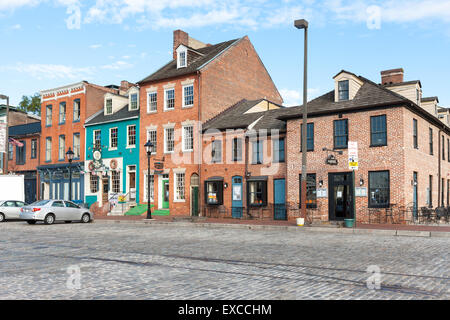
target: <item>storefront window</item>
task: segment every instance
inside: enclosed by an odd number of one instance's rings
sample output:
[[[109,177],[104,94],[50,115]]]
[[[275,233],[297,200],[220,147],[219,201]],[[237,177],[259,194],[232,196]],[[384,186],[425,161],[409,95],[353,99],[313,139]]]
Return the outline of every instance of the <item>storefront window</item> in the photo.
[[[317,208],[317,204],[316,183],[316,174],[307,174],[307,189],[306,198],[307,208]],[[300,202],[300,208],[301,206],[301,173],[299,176],[299,180],[300,184],[299,183],[300,194],[299,192],[300,198],[299,196]]]
[[[267,181],[249,181],[248,184],[248,193],[249,205],[252,206],[266,206],[267,204]]]
[[[206,204],[211,205],[219,205],[223,204],[223,180],[219,180],[215,181],[206,181],[205,184],[206,195],[205,200]]]
[[[380,171],[378,172],[369,172],[369,207],[376,208],[383,208],[389,206],[390,198],[390,184],[389,171]]]

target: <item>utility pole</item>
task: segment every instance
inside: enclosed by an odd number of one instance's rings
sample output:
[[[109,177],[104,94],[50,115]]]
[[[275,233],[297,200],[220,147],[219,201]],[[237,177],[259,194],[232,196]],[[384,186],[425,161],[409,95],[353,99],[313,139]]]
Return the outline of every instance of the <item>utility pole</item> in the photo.
[[[6,148],[4,155],[4,174],[8,174],[8,163],[9,143],[9,122],[9,96],[4,95],[0,95],[0,99],[3,99],[7,101],[6,108],[6,139],[5,144],[6,144],[5,148]]]

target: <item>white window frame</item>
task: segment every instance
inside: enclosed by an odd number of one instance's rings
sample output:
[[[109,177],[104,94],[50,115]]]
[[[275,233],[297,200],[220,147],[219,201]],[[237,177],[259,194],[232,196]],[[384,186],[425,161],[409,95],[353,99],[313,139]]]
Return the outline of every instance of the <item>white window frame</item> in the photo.
[[[156,113],[157,111],[157,95],[158,97],[157,91],[152,91],[147,93],[147,113]],[[150,96],[152,95],[154,94],[156,95],[156,99],[155,110],[151,110],[150,108],[151,104]]]
[[[80,159],[81,157],[81,134],[78,132],[77,132],[73,134],[73,145],[74,159]],[[75,138],[78,137],[78,145],[75,144]],[[78,155],[77,157],[77,153],[78,151]]]
[[[190,85],[184,85],[182,88],[182,107],[185,108],[189,108],[194,106],[194,85],[192,84],[188,84]],[[192,87],[192,99],[193,103],[189,105],[186,105],[185,102],[185,89],[189,87]]]
[[[154,194],[155,188],[155,176],[154,174],[150,174],[151,177],[153,177],[153,183],[151,183],[150,190],[150,203],[155,202],[154,197],[155,199],[155,192]],[[144,173],[144,184],[143,188],[144,192],[143,202],[148,202],[147,196],[148,190],[147,191],[148,177],[148,172]]]
[[[182,151],[185,152],[192,152],[194,147],[194,126],[192,125],[186,125],[182,126]],[[192,148],[188,149],[184,147],[186,147],[186,140],[185,129],[187,128],[192,128]]]
[[[96,139],[96,132],[100,132],[100,146],[99,144],[100,149],[102,148],[101,141],[101,130],[99,129],[95,129],[97,130],[93,130],[93,147],[97,146],[96,145],[95,143]]]
[[[118,127],[113,127],[109,129],[109,150],[117,150],[118,142],[118,138],[119,134]],[[116,147],[112,147],[112,130],[115,129],[117,130],[117,138],[116,136],[117,141],[117,145]]]
[[[105,99],[105,113],[106,115],[110,115],[113,114],[113,100],[112,98],[109,98]],[[107,105],[108,101],[111,101],[111,111],[109,114],[108,110],[108,106]]]
[[[175,89],[173,86],[172,88],[168,88],[164,90],[164,111],[171,111],[175,109]],[[173,108],[167,108],[167,95],[168,91],[172,91],[173,89],[174,95],[174,104]]]
[[[182,68],[188,67],[187,66],[187,50],[184,48],[180,48],[177,54],[177,69]],[[184,53],[184,60],[181,59],[181,54]],[[183,62],[185,63],[182,63]]]
[[[130,92],[129,97],[129,110],[132,111],[139,110],[139,91],[135,90],[134,90]],[[136,95],[136,108],[132,108],[132,99],[130,98],[134,95]]]
[[[65,160],[66,144],[66,142],[65,135],[59,135],[58,138],[58,160],[63,161]],[[63,141],[63,145],[62,146],[61,141]],[[61,151],[62,149],[62,153]],[[61,139],[62,138],[64,139]]]
[[[127,147],[126,147],[127,149],[132,148],[136,148],[137,138],[137,126],[135,125],[128,125],[127,128],[126,136],[127,138]],[[129,128],[131,127],[134,126],[135,128],[135,144],[133,145],[129,145]]]
[[[147,129],[147,141],[149,141],[150,139],[150,132],[154,132],[155,134],[155,141],[152,140],[151,141],[154,145],[153,150],[155,151],[150,154],[154,155],[156,154],[157,144],[157,129]]]
[[[111,184],[110,188],[111,192],[116,193],[122,193],[122,176],[120,171],[118,170],[115,170],[111,171]],[[118,178],[118,182],[119,190],[118,192],[114,191],[114,185],[113,172],[115,172],[117,174]]]
[[[185,202],[186,200],[186,176],[185,172],[174,172],[174,202]],[[181,199],[178,197],[179,195],[177,191],[177,187],[179,178],[179,175],[183,175],[184,176],[183,181],[183,194],[184,198],[182,199]]]
[[[166,127],[168,128],[164,128],[164,152],[165,154],[169,154],[174,153],[175,145],[175,131],[174,127]],[[173,138],[174,144],[173,149],[172,151],[168,151],[167,146],[167,130],[173,130]]]
[[[52,139],[51,137],[47,137],[46,140],[46,151],[45,160],[47,161],[51,161],[52,145]]]

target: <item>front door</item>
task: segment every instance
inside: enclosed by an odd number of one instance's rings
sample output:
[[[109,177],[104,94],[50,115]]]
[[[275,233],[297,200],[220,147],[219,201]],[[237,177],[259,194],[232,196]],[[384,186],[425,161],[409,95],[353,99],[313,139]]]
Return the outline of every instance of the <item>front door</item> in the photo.
[[[35,202],[36,200],[36,179],[26,179],[24,180],[25,184],[25,203],[29,204]]]
[[[109,183],[109,182],[108,178],[103,178],[102,181],[102,203],[103,205],[108,202]]]
[[[232,217],[235,218],[242,218],[243,214],[243,201],[242,197],[243,187],[243,181],[242,177],[238,176],[232,178]]]
[[[417,218],[418,206],[418,174],[419,173],[415,172],[413,174],[413,215],[415,219]]]
[[[286,208],[285,201],[285,179],[277,179],[275,180],[274,181],[274,220],[287,220]]]
[[[199,214],[199,188],[198,186],[194,186],[190,188],[192,188],[191,203],[192,212],[192,216],[198,216]]]
[[[347,173],[329,173],[329,221],[342,221],[345,219],[354,219],[354,205],[353,201],[354,193],[353,172]]]
[[[169,180],[163,180],[163,204],[162,208],[164,209],[168,209],[169,207]]]
[[[135,201],[136,199],[136,173],[134,172],[129,172],[129,197],[130,201]]]

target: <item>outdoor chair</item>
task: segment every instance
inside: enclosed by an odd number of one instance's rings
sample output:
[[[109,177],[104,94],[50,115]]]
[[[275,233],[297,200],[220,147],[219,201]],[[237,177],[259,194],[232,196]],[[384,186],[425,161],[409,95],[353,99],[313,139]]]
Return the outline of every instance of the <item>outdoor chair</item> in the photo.
[[[428,223],[432,221],[433,217],[433,209],[426,207],[421,207],[420,210],[419,223],[423,223],[426,222]]]
[[[443,207],[437,207],[435,211],[435,222],[438,223],[439,223],[442,218],[447,219],[448,213],[448,212],[447,208]]]

